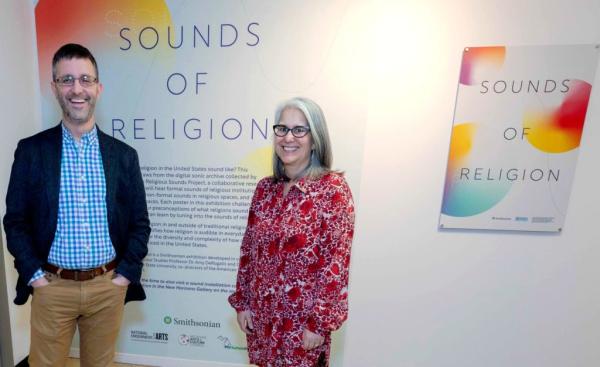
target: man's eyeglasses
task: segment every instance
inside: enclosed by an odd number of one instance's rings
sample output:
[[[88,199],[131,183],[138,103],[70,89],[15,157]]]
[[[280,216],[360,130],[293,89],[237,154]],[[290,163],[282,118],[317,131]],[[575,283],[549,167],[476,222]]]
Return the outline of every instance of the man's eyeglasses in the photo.
[[[77,79],[82,87],[87,88],[94,86],[98,82],[98,78],[88,75],[84,74],[77,78],[71,75],[67,75],[59,77],[57,77],[54,81],[57,85],[66,87],[70,87],[74,85]]]
[[[281,124],[278,124],[273,126],[273,130],[275,135],[279,137],[284,137],[291,131],[292,135],[297,138],[299,138],[303,137],[309,133],[310,132],[310,128],[306,126],[297,126],[290,128],[286,126]]]

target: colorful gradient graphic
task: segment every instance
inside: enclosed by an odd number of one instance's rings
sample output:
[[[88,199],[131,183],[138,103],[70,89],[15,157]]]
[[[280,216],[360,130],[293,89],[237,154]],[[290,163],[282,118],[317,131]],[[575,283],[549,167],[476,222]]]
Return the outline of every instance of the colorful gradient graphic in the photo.
[[[504,62],[506,54],[506,48],[503,46],[495,46],[493,47],[472,47],[464,49],[460,77],[460,84],[467,85],[472,85],[476,83],[473,77],[475,69],[479,67],[489,67],[500,68]]]
[[[584,125],[589,100],[591,93],[591,85],[585,81],[577,80],[572,80],[569,85],[570,89],[561,105],[557,108],[545,111],[529,111],[525,113],[523,123],[523,128],[529,128],[527,138],[531,145],[541,151],[549,153],[563,153],[579,147]]]
[[[454,125],[452,133],[446,178],[444,190],[444,197],[442,207],[442,213],[450,216],[461,217],[472,216],[483,212],[493,207],[506,196],[511,187],[510,182],[466,180],[460,180],[460,176],[461,168],[469,166],[469,157],[472,151],[473,144],[476,138],[477,128],[477,123],[463,123]]]
[[[89,48],[95,56],[115,54],[115,58],[98,60],[100,67],[109,67],[110,63],[117,60],[117,56],[123,56],[123,51],[118,48],[128,46],[119,36],[121,29],[127,26],[131,31],[131,39],[137,39],[133,35],[137,35],[143,27],[151,25],[157,29],[162,40],[167,36],[167,27],[172,24],[170,12],[164,0],[130,0],[126,1],[116,0],[89,1],[73,0],[40,0],[35,9],[39,70],[43,93],[51,93],[47,86],[51,79],[51,61],[53,55],[59,47],[66,43],[79,43]],[[167,42],[160,42],[154,51],[164,58],[165,54],[173,52],[163,45]]]

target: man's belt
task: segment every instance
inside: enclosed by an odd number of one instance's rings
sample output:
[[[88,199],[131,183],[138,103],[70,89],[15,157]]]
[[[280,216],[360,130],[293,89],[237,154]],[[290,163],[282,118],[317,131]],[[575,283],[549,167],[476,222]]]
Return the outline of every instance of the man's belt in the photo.
[[[85,281],[90,280],[96,277],[104,274],[116,268],[117,262],[116,260],[112,260],[112,261],[99,267],[85,270],[63,269],[51,264],[43,264],[42,269],[50,273],[55,274],[61,278],[66,279],[78,281]]]

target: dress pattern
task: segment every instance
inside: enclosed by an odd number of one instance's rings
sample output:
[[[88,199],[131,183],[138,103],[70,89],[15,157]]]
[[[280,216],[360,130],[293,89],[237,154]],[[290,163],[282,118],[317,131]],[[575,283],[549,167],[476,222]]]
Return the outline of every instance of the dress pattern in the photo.
[[[317,179],[303,178],[291,187],[287,195],[283,197],[284,183],[267,176],[259,182],[255,191],[249,213],[247,228],[242,242],[236,292],[229,297],[229,302],[238,311],[251,310],[254,332],[246,337],[250,362],[263,367],[313,367],[323,354],[328,365],[330,346],[330,333],[340,327],[347,317],[348,307],[348,277],[351,246],[354,228],[354,206],[351,192],[342,175],[335,173],[328,173]],[[302,334],[305,328],[326,338],[324,344],[308,352],[302,348]]]

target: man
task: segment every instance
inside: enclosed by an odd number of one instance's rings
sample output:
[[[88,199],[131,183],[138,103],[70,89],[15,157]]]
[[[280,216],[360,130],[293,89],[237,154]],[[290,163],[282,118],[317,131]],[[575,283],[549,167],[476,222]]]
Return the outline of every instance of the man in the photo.
[[[79,327],[81,366],[111,366],[125,301],[146,299],[140,283],[142,260],[146,256],[150,229],[144,190],[137,154],[134,149],[100,131],[95,123],[94,108],[103,88],[99,81],[96,61],[88,49],[78,44],[66,44],[57,51],[52,62],[53,79],[51,87],[62,110],[62,120],[59,125],[18,142],[7,194],[4,222],[8,249],[15,258],[15,266],[19,274],[15,304],[24,304],[32,292],[31,319],[31,343],[29,361],[31,366],[64,366],[75,329]]]

